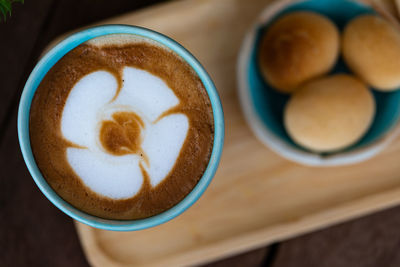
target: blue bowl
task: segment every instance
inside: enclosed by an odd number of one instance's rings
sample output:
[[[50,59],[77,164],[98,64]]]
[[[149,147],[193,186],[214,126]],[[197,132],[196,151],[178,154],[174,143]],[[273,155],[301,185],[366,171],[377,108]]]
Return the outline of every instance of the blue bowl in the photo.
[[[155,226],[168,221],[179,215],[196,202],[206,189],[211,181],[217,169],[222,151],[224,138],[224,118],[221,103],[216,89],[212,81],[206,71],[190,52],[173,40],[157,32],[140,27],[124,25],[105,25],[87,29],[72,35],[62,41],[53,48],[39,61],[30,75],[25,85],[20,101],[18,113],[18,133],[19,141],[23,157],[31,175],[38,186],[45,196],[56,206],[65,213],[74,219],[90,226],[107,230],[126,231],[139,230]],[[36,90],[41,81],[54,64],[72,49],[86,41],[96,37],[111,34],[122,34],[132,34],[153,40],[171,49],[184,59],[196,72],[203,83],[206,89],[211,102],[214,119],[214,126],[215,130],[213,148],[210,160],[206,169],[202,177],[192,191],[180,202],[169,210],[149,218],[134,220],[112,220],[99,218],[80,211],[57,195],[47,183],[36,164],[31,150],[29,132],[29,116],[31,103]]]
[[[369,130],[359,142],[343,150],[331,153],[317,153],[309,151],[295,144],[288,135],[283,124],[283,111],[289,95],[279,93],[270,86],[264,79],[260,71],[257,60],[259,43],[263,34],[274,21],[283,15],[295,11],[313,11],[324,15],[331,19],[341,31],[350,20],[362,14],[373,14],[377,13],[371,7],[355,1],[345,0],[309,0],[307,1],[296,1],[286,5],[282,2],[268,7],[262,14],[245,39],[242,48],[238,64],[238,71],[239,93],[246,118],[251,127],[259,139],[274,150],[286,158],[308,165],[338,165],[358,162],[371,157],[378,152],[394,138],[398,131],[390,131],[395,127],[400,115],[400,90],[389,92],[380,92],[372,89],[376,104],[376,112],[374,120]],[[340,57],[330,74],[337,73],[351,73]]]

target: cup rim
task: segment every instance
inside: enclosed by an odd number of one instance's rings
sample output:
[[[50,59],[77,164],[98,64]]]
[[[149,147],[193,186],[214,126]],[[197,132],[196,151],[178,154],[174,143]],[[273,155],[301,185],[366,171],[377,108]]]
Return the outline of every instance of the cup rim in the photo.
[[[312,152],[304,151],[290,145],[285,141],[280,138],[266,126],[253,106],[250,94],[250,87],[248,83],[248,76],[247,71],[251,52],[254,45],[258,27],[267,23],[274,18],[275,14],[281,11],[290,5],[300,2],[305,2],[305,0],[283,0],[269,5],[262,11],[249,30],[243,40],[241,46],[236,67],[237,75],[239,101],[247,123],[255,135],[263,144],[271,149],[278,154],[287,159],[304,165],[313,166],[321,166],[326,167],[333,166],[348,165],[364,161],[373,157],[381,151],[400,134],[400,123],[398,122],[381,137],[377,140],[365,146],[350,151],[340,152],[336,154],[327,156],[322,156]],[[363,6],[368,6],[358,1],[350,0],[354,3]]]
[[[42,192],[53,204],[67,215],[80,222],[99,229],[119,231],[131,231],[140,230],[156,226],[166,222],[176,217],[182,213],[196,202],[204,192],[213,178],[218,167],[223,148],[224,136],[224,117],[221,102],[216,88],[209,75],[201,64],[192,54],[176,41],[156,31],[137,26],[118,24],[91,27],[70,35],[46,52],[44,56],[40,59],[31,73],[24,87],[19,104],[17,125],[20,148],[26,165],[32,177],[39,188]],[[152,40],[170,49],[180,56],[184,61],[190,65],[197,74],[204,85],[210,100],[213,112],[214,126],[214,134],[213,147],[210,159],[206,169],[197,184],[185,198],[171,208],[163,212],[148,218],[133,220],[119,220],[105,219],[88,214],[76,208],[64,200],[50,187],[38,168],[31,149],[29,131],[29,118],[31,103],[38,86],[46,74],[60,58],[79,45],[93,38],[110,34],[131,34]]]

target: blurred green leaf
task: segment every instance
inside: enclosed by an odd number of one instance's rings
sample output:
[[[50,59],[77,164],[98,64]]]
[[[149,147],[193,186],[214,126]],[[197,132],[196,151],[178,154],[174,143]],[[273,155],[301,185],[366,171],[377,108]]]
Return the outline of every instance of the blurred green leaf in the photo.
[[[3,20],[5,21],[9,15],[10,16],[11,16],[12,8],[12,4],[17,2],[24,3],[24,0],[0,0],[0,21]]]
[[[4,10],[3,6],[0,5],[0,11],[2,16],[5,17],[6,17],[7,14],[5,8]]]

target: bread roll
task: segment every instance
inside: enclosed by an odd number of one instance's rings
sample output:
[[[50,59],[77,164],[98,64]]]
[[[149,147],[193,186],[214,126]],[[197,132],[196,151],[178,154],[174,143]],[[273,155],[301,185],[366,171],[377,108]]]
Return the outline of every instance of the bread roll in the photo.
[[[374,98],[370,90],[356,77],[344,74],[339,74],[321,78],[309,82],[300,87],[292,96],[286,105],[284,113],[284,125],[290,137],[299,145],[316,152],[330,152],[342,149],[355,143],[366,133],[372,123],[375,112],[375,103]]]
[[[343,56],[347,64],[352,71],[357,74],[366,82],[375,88],[382,91],[391,91],[400,87],[400,32],[391,24],[382,18],[375,15],[363,15],[353,19],[344,29],[342,44]]]
[[[316,13],[300,11],[288,14],[281,17],[268,28],[261,41],[259,48],[259,55],[258,59],[261,72],[267,82],[279,91],[286,93],[292,93],[301,83],[326,73],[333,67],[337,59],[339,51],[339,34],[336,26],[326,17]]]

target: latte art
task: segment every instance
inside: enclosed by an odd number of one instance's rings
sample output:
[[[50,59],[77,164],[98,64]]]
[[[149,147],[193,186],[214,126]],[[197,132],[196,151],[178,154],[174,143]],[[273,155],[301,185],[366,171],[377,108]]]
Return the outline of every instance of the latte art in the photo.
[[[142,140],[141,131],[144,126],[143,121],[135,113],[129,112],[118,112],[113,114],[113,121],[103,121],[102,124],[99,135],[100,141],[102,145],[106,150],[109,153],[116,155],[135,154],[139,154],[146,158],[148,164],[148,159],[140,147]]]
[[[80,45],[69,52],[54,65],[42,80],[32,101],[29,123],[31,147],[38,167],[49,185],[61,198],[82,211],[102,218],[124,220],[138,219],[153,216],[169,209],[178,203],[193,190],[206,169],[212,152],[214,133],[214,123],[210,100],[202,82],[194,70],[177,54],[161,44],[129,34],[116,34],[98,37]]]
[[[170,88],[159,78],[145,71],[126,66],[123,70],[123,83],[120,89],[114,76],[106,71],[97,71],[82,78],[72,89],[66,101],[61,120],[61,130],[65,138],[76,146],[67,149],[67,159],[73,169],[87,186],[97,193],[115,199],[131,198],[138,193],[143,184],[144,176],[147,174],[153,187],[158,185],[170,172],[176,161],[187,134],[189,123],[186,115],[180,113],[174,114],[164,113],[180,103],[178,99]]]

